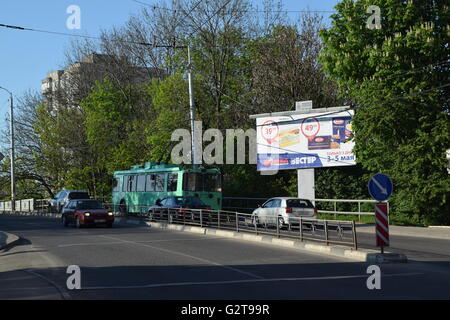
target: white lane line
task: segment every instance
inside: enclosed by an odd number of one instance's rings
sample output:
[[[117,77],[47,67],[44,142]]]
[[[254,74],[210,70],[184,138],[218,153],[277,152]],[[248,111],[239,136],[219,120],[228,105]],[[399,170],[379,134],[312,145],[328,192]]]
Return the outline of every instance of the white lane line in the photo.
[[[160,239],[156,240],[138,241],[134,241],[137,243],[157,243],[161,242],[182,241],[200,241],[215,240],[219,239],[222,240],[226,240],[229,238],[219,238],[211,239],[207,238],[201,239],[193,239],[187,238],[189,239],[178,238],[180,239]],[[58,245],[57,247],[61,248],[77,246],[89,246],[106,245],[110,245],[123,244],[123,241],[116,241],[114,242],[104,242],[80,243],[70,244]]]
[[[69,294],[65,292],[63,288],[60,287],[57,283],[50,279],[42,275],[32,271],[28,270],[22,270],[25,272],[35,276],[47,282],[57,289],[57,290],[60,294],[62,296],[63,300],[70,300],[71,298]]]
[[[209,264],[217,266],[243,274],[251,277],[257,279],[263,279],[263,277],[257,275],[250,272],[248,272],[235,268],[225,265],[209,260],[201,258],[184,253],[167,249],[165,249],[153,246],[143,243],[136,242],[132,241],[124,240],[117,238],[106,236],[100,236],[103,237],[108,238],[112,240],[121,241],[124,243],[136,244],[140,245],[171,254],[183,256]]]
[[[111,245],[122,244],[122,242],[121,242],[115,241],[117,242],[112,242],[94,243],[83,243],[71,244],[59,245],[56,247],[60,248],[63,248],[79,246],[92,246],[107,245]]]
[[[339,280],[350,279],[367,278],[369,275],[352,275],[348,276],[333,276],[315,277],[293,278],[283,278],[261,279],[234,280],[224,281],[184,282],[168,283],[150,284],[146,285],[126,286],[102,286],[86,287],[82,287],[81,290],[100,290],[133,289],[143,289],[165,287],[187,286],[204,285],[225,285],[232,284],[253,283],[272,282],[295,281],[306,281],[329,280]],[[382,275],[382,278],[389,277],[402,277],[423,275],[423,273],[405,273],[401,274],[392,274]]]

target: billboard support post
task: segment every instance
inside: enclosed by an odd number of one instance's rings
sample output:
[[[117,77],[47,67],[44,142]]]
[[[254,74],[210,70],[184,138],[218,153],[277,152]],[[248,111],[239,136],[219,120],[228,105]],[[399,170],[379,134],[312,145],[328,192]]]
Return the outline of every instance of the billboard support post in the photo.
[[[314,167],[309,169],[297,169],[297,182],[298,188],[297,192],[298,194],[298,198],[309,199],[315,199],[315,171]],[[313,101],[303,101],[301,102],[296,102],[296,111],[310,111],[313,106]]]

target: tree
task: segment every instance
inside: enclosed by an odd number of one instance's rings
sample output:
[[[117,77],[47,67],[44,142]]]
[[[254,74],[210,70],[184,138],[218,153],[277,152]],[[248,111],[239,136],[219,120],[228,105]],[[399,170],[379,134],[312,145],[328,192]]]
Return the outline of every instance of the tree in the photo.
[[[341,95],[358,106],[354,120],[355,138],[355,153],[362,166],[373,173],[381,171],[388,174],[393,178],[395,190],[392,200],[392,212],[399,216],[407,216],[412,221],[426,223],[450,223],[450,180],[447,170],[446,149],[450,148],[450,123],[448,78],[449,55],[448,48],[449,42],[448,23],[450,14],[445,0],[419,0],[400,2],[393,0],[362,0],[354,1],[344,0],[336,6],[337,13],[332,16],[332,28],[321,31],[324,47],[320,60],[327,74],[339,84]],[[369,5],[378,5],[381,9],[381,29],[370,29],[365,26],[369,15],[365,12]]]
[[[255,99],[254,104],[260,109],[260,113],[277,111],[294,110],[296,101],[313,100],[315,108],[333,107],[339,104],[336,94],[336,84],[326,77],[318,61],[319,54],[322,46],[319,36],[319,31],[322,27],[321,18],[316,14],[305,13],[300,17],[299,25],[275,25],[269,34],[255,40],[252,45],[251,70]]]
[[[116,86],[106,77],[103,81],[99,81],[89,95],[80,103],[86,115],[84,127],[87,141],[94,156],[90,167],[93,172],[91,180],[97,189],[96,194],[109,195],[111,191],[111,178],[114,171],[128,169],[131,165],[145,161],[148,148],[147,137],[145,131],[153,119],[152,104],[147,92],[147,84],[134,85],[121,89]]]

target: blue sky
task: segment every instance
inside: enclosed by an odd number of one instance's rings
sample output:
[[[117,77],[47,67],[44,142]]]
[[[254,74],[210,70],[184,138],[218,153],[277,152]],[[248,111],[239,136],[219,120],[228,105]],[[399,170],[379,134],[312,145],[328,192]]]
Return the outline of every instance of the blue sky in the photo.
[[[101,30],[123,25],[131,15],[139,13],[143,6],[131,0],[54,0],[2,0],[0,4],[0,24],[14,25],[37,29],[68,33],[97,36]],[[59,69],[64,63],[64,51],[70,42],[71,37],[61,36],[0,28],[0,86],[4,87],[13,92],[15,96],[19,97],[27,90],[40,90],[41,82],[48,72]],[[338,0],[284,0],[285,10],[332,10]],[[81,30],[69,30],[66,26],[66,21],[69,15],[65,12],[70,5],[78,5],[81,9]],[[0,91],[0,123],[6,125],[4,120],[8,111],[8,96],[5,91]],[[155,4],[157,0],[139,0],[151,4]],[[254,4],[259,4],[263,1],[254,0]],[[329,12],[323,14],[329,17]]]

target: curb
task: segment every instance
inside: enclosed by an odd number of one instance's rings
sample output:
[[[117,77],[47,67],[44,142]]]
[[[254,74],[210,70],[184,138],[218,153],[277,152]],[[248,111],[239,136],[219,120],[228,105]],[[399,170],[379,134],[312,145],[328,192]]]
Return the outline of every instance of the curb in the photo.
[[[444,226],[431,226],[427,227],[405,227],[411,229],[399,230],[395,230],[394,228],[390,228],[389,233],[393,236],[399,236],[410,237],[431,239],[444,240],[450,240],[450,227]],[[356,228],[358,233],[367,234],[371,234],[375,235],[375,224],[369,231],[366,227],[362,228],[358,228],[358,224]],[[411,228],[418,228],[416,230]],[[429,233],[433,231],[435,233]]]
[[[16,235],[0,231],[0,250],[2,250],[13,245],[21,239],[17,236]]]
[[[1,215],[14,216],[25,216],[44,217],[57,218],[61,218],[61,214],[53,213],[48,213],[30,212],[17,212],[13,213],[7,212],[9,213],[1,212],[0,213],[0,217]]]
[[[345,258],[362,262],[369,262],[373,261],[371,256],[376,255],[375,251],[365,249],[363,250],[356,250],[338,246],[327,246],[319,244],[302,242],[298,240],[288,239],[281,239],[266,235],[258,235],[249,233],[226,230],[203,228],[194,226],[174,225],[165,223],[149,222],[144,222],[145,225],[162,229],[180,231],[206,235],[212,235],[242,240],[269,244],[284,247],[297,249],[313,253],[330,255],[331,256]],[[387,259],[378,263],[391,263],[395,261]]]
[[[408,261],[407,257],[403,254],[389,253],[380,254],[382,253],[372,253],[367,256],[367,262],[376,264],[389,263],[407,263]]]

